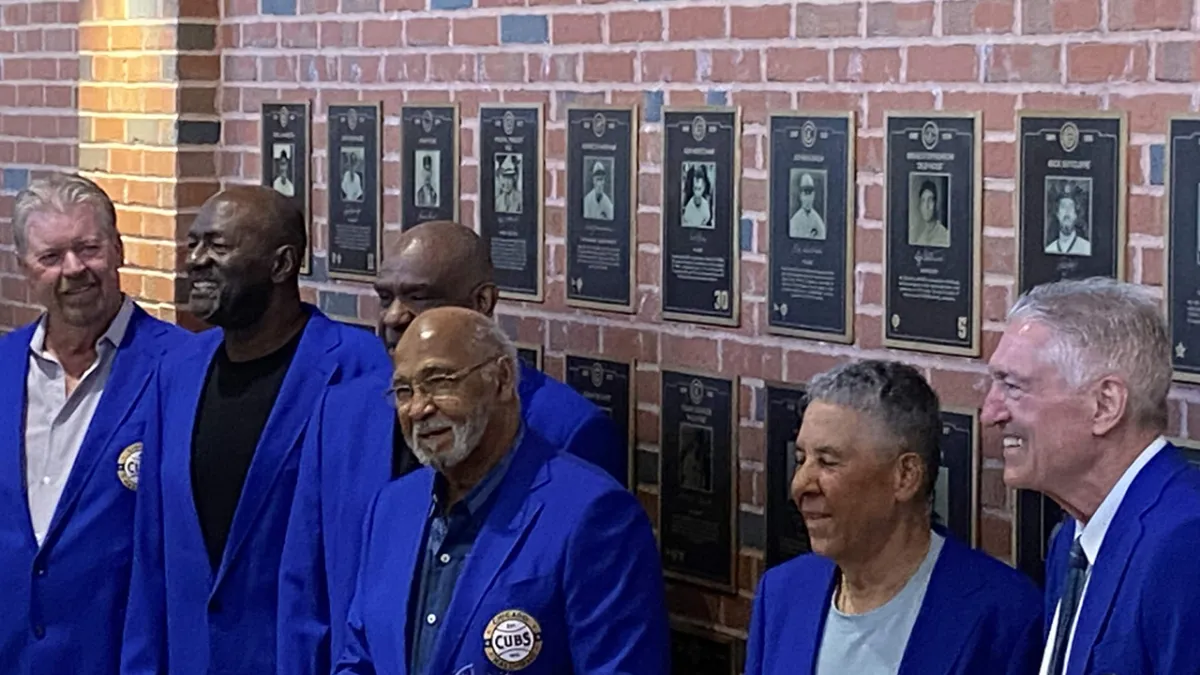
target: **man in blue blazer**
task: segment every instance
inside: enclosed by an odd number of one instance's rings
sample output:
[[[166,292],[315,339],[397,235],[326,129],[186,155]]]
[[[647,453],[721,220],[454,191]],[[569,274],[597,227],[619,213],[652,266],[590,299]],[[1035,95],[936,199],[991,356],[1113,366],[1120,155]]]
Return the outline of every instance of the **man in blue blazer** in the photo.
[[[1010,310],[1009,323],[989,364],[993,381],[984,406],[983,422],[999,426],[1003,435],[1005,483],[1010,486],[1039,491],[1051,497],[1069,516],[1055,535],[1046,561],[1045,646],[1039,675],[1123,674],[1170,675],[1200,672],[1200,566],[1195,565],[1200,546],[1200,475],[1162,435],[1168,424],[1168,394],[1172,380],[1171,341],[1158,299],[1144,287],[1110,279],[1095,278],[1051,283],[1031,289]]]
[[[382,377],[359,378],[330,388],[319,402],[302,450],[300,475],[285,545],[280,587],[279,656],[281,671],[293,675],[327,675],[342,646],[340,626],[345,622],[361,547],[361,522],[374,495],[387,482],[419,466],[397,429],[398,422],[394,405],[384,393],[390,384],[390,370]],[[422,224],[405,232],[385,258],[376,288],[383,304],[380,331],[391,350],[418,314],[433,307],[447,305],[476,309],[489,316],[498,298],[485,245],[474,231],[457,224],[443,221]],[[519,362],[519,394],[524,422],[554,445],[597,464],[623,482],[628,448],[612,420],[593,404],[565,384]]]
[[[393,354],[396,366],[392,389],[402,430],[415,457],[426,466],[386,486],[372,502],[365,520],[363,547],[341,655],[335,672],[374,675],[474,674],[516,670],[533,675],[666,675],[669,668],[668,628],[661,568],[650,522],[633,494],[600,469],[554,446],[522,420],[517,389],[517,354],[502,330],[484,315],[464,308],[438,308],[423,313],[401,339]]]
[[[896,673],[900,675],[1033,675],[1040,651],[1041,605],[1035,585],[1024,575],[955,539],[945,528],[931,526],[932,489],[940,466],[940,418],[938,397],[916,369],[896,362],[861,361],[844,364],[814,378],[807,387],[808,401],[796,442],[797,469],[792,481],[792,496],[803,516],[813,550],[764,573],[752,609],[745,675],[802,675]]]
[[[133,542],[133,517],[146,421],[145,394],[154,366],[166,352],[182,343],[191,333],[150,316],[121,291],[119,273],[124,255],[113,206],[108,196],[92,182],[79,176],[54,174],[32,183],[16,197],[13,225],[18,261],[29,283],[31,298],[46,309],[38,320],[0,338],[0,520],[0,670],[10,675],[117,675]]]
[[[188,234],[190,310],[218,328],[199,334],[191,348],[175,353],[158,368],[154,393],[159,422],[146,449],[142,498],[137,505],[135,557],[122,674],[233,675],[274,672],[279,561],[298,469],[299,449],[310,415],[323,391],[340,380],[390,368],[385,350],[377,339],[357,328],[336,323],[300,300],[297,275],[306,241],[303,214],[272,189],[256,186],[232,188],[213,197],[202,208]]]

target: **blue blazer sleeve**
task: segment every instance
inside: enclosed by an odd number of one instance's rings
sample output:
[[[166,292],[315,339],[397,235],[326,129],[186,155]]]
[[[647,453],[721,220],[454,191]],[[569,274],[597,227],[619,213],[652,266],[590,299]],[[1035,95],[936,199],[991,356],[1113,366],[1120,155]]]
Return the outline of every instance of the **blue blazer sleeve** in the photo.
[[[605,493],[590,505],[568,542],[564,575],[566,622],[574,671],[582,675],[669,675],[669,630],[660,560],[650,524],[636,499],[629,492],[613,490]]]
[[[310,424],[301,449],[298,479],[283,549],[279,580],[279,605],[277,633],[277,661],[280,672],[295,675],[328,675],[331,669],[330,643],[331,639],[326,571],[324,561],[324,544],[321,493],[321,421],[325,400],[324,395],[318,402],[316,417]]]
[[[355,583],[355,591],[348,609],[346,625],[338,628],[344,631],[344,646],[333,675],[377,675],[363,621],[361,604],[365,601],[366,573],[369,563],[370,540],[375,511],[379,500],[379,494],[372,501],[363,523],[362,551]],[[397,611],[406,611],[406,608],[398,608]]]
[[[765,589],[767,577],[765,572],[760,580],[754,597],[746,647],[746,654],[743,675],[762,675],[763,669],[763,659],[766,615],[765,600],[766,594]]]
[[[624,484],[627,476],[628,448],[628,439],[622,438],[618,427],[614,421],[598,409],[584,423],[578,426],[568,442],[567,451],[597,466],[615,478],[619,483]]]
[[[161,384],[163,380],[162,370],[157,368],[148,389],[148,399],[144,403],[149,411],[138,484],[134,518],[133,556],[128,606],[126,612],[120,671],[123,675],[160,675],[168,671],[165,635],[166,613],[162,520],[161,468],[162,406]]]
[[[1146,652],[1155,674],[1200,673],[1200,643],[1195,634],[1200,625],[1200,570],[1195,563],[1196,552],[1194,543],[1200,540],[1200,520],[1192,519],[1173,529],[1168,537],[1160,539],[1153,554],[1142,571],[1148,581],[1141,586],[1143,596],[1136,609],[1115,606],[1112,612],[1137,611],[1144,635],[1155,636],[1156,648]]]

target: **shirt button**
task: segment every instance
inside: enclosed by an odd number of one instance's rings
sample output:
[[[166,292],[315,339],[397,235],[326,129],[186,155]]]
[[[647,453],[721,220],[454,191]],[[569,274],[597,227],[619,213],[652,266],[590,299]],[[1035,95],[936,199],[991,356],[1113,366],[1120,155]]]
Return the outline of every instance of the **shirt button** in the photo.
[[[43,485],[49,485],[51,482],[51,478],[47,476],[43,477],[41,481]]]
[[[444,564],[449,563],[451,559],[450,555],[444,552],[439,558],[440,562]]]
[[[427,624],[432,625],[437,621],[437,617],[431,613],[427,615],[426,620]]]

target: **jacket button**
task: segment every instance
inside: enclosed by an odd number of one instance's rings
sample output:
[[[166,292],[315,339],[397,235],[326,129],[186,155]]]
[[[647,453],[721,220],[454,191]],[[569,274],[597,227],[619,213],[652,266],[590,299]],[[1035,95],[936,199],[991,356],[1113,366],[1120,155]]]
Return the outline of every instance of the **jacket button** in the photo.
[[[35,572],[36,576],[41,577],[45,576],[46,570],[44,566],[39,566],[35,568]]]

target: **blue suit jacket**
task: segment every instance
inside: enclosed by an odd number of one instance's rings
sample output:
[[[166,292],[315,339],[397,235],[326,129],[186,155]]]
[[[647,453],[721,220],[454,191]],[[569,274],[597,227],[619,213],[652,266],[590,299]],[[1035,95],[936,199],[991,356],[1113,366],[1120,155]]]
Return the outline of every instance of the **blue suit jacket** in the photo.
[[[1041,608],[1038,590],[1025,575],[947,536],[901,662],[898,675],[1036,675],[1042,651]],[[836,586],[835,566],[829,558],[807,553],[765,573],[759,585],[752,611],[745,675],[813,675],[828,609]]]
[[[320,402],[302,452],[300,476],[285,546],[281,574],[279,630],[279,671],[288,675],[327,675],[342,646],[342,631],[353,591],[362,541],[362,521],[373,497],[391,479],[396,411],[384,394],[391,381],[387,378],[362,378],[331,388]],[[624,482],[627,447],[616,426],[600,409],[566,385],[521,363],[519,394],[526,425],[557,446],[594,462]]]
[[[118,457],[125,448],[144,440],[146,420],[142,404],[154,367],[164,353],[184,343],[192,333],[152,317],[136,305],[125,335],[118,349],[101,399],[82,443],[42,546],[38,546],[31,523],[25,483],[24,432],[29,345],[37,323],[27,325],[0,339],[0,483],[0,609],[0,670],[10,675],[117,675],[130,573],[136,493],[124,486],[117,474]]]
[[[489,622],[504,610],[518,610],[533,618],[540,628],[540,653],[520,672],[524,675],[667,675],[669,661],[668,626],[661,567],[650,522],[635,496],[593,465],[561,451],[527,427],[462,572],[444,618],[427,674],[482,675],[498,672],[485,655],[484,634]],[[407,675],[407,609],[429,507],[434,471],[423,468],[386,486],[372,502],[364,522],[364,543],[354,596],[344,628],[346,645],[335,672],[359,675]]]
[[[143,493],[137,507],[135,552],[122,675],[155,674],[239,675],[275,672],[278,568],[298,470],[300,444],[316,402],[326,388],[344,379],[391,367],[382,343],[365,331],[331,321],[315,308],[305,305],[311,315],[256,448],[233,519],[222,561],[215,575],[208,559],[195,508],[191,480],[192,432],[209,365],[224,337],[218,328],[196,337],[194,348],[174,353],[158,370],[155,389],[160,421],[155,447],[147,446],[143,467]]]
[[[1200,673],[1200,643],[1195,632],[1200,629],[1200,569],[1195,562],[1200,548],[1200,474],[1170,443],[1137,474],[1110,525],[1092,570],[1077,622],[1066,675],[1100,674],[1129,675],[1170,675]],[[1043,631],[1046,637],[1063,589],[1068,555],[1074,536],[1074,522],[1069,519],[1054,538],[1047,562],[1045,609],[1048,614]]]

